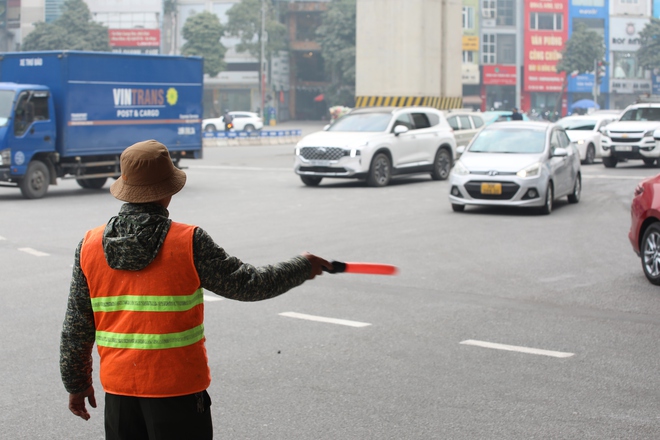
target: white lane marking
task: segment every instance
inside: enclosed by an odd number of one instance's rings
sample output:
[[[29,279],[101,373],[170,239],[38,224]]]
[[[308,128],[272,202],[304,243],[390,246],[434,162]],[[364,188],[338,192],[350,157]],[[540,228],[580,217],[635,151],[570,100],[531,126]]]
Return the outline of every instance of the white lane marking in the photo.
[[[651,176],[630,176],[620,175],[616,176],[610,175],[593,175],[583,174],[582,178],[596,178],[609,179],[630,180],[641,180],[639,181]]]
[[[0,237],[0,241],[5,240],[6,240],[6,238],[1,236]]]
[[[29,254],[34,256],[41,257],[45,256],[49,256],[49,254],[27,247],[23,248],[18,248],[18,250]]]
[[[353,327],[363,327],[370,326],[370,323],[366,323],[346,320],[316,316],[297,313],[295,312],[286,312],[284,313],[280,313],[280,316],[282,316],[313,321],[320,322],[329,323],[348,326]]]
[[[280,171],[292,171],[293,168],[268,168],[264,167],[230,166],[223,166],[201,165],[194,165],[187,168],[204,169],[231,170],[246,171],[267,171],[271,170]]]
[[[213,302],[218,301],[222,301],[223,299],[222,297],[214,295],[210,295],[204,294],[203,297],[204,297],[204,301]]]
[[[460,344],[469,345],[502,350],[519,352],[529,354],[541,355],[562,358],[572,357],[575,353],[562,352],[517,346],[508,345],[474,340],[467,340],[460,342]]]

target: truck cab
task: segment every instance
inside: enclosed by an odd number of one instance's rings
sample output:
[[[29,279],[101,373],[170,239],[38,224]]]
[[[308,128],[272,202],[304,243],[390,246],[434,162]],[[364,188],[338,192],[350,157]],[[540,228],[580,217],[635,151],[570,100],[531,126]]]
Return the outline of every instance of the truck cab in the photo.
[[[54,108],[49,89],[45,86],[9,83],[0,83],[0,175],[2,181],[17,183],[28,198],[34,198],[51,183],[55,180],[55,171],[49,157],[55,153],[55,141],[56,133]]]

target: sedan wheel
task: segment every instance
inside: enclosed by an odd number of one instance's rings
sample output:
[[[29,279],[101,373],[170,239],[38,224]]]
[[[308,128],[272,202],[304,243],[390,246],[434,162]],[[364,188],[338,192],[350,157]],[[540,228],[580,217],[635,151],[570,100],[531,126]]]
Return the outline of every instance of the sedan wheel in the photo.
[[[595,155],[595,148],[593,144],[589,144],[585,155],[585,159],[584,163],[587,164],[592,164],[594,163]]]
[[[384,187],[389,183],[391,176],[391,165],[389,157],[385,154],[379,152],[372,161],[367,180],[367,184],[372,187]]]
[[[660,223],[654,223],[647,228],[642,240],[642,253],[641,258],[643,270],[645,275],[650,282],[656,285],[660,285]]]
[[[581,176],[579,173],[576,178],[575,184],[572,193],[568,195],[568,202],[571,203],[578,203],[580,199],[581,193]]]
[[[554,196],[553,186],[551,182],[548,185],[546,192],[545,204],[544,205],[540,210],[541,214],[545,215],[549,215],[552,212]]]
[[[216,129],[215,125],[211,124],[209,124],[203,129],[207,132],[215,132],[216,130]]]

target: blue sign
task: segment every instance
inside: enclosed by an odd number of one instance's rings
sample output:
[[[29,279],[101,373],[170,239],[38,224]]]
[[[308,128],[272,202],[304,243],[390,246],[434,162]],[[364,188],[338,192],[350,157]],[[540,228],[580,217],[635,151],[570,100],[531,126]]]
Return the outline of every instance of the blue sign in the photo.
[[[571,0],[569,8],[569,22],[569,39],[573,31],[573,22],[575,18],[584,19],[592,19],[599,20],[603,27],[603,32],[605,47],[605,61],[609,62],[609,1],[604,1],[602,6],[575,6]],[[568,93],[593,93],[594,73],[585,73],[573,77],[569,76],[567,87]],[[601,78],[600,93],[609,93],[609,74],[607,68],[605,76]],[[660,3],[660,0],[653,1]]]

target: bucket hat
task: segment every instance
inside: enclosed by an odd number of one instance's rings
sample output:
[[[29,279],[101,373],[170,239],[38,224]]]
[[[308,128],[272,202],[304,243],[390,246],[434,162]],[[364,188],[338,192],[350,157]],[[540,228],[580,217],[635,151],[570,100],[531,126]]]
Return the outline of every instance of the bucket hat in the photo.
[[[111,194],[117,199],[131,203],[145,203],[157,201],[177,193],[182,189],[186,181],[186,174],[175,167],[167,149],[163,144],[155,140],[146,140],[135,144],[124,150],[120,157],[121,175],[110,187]]]

